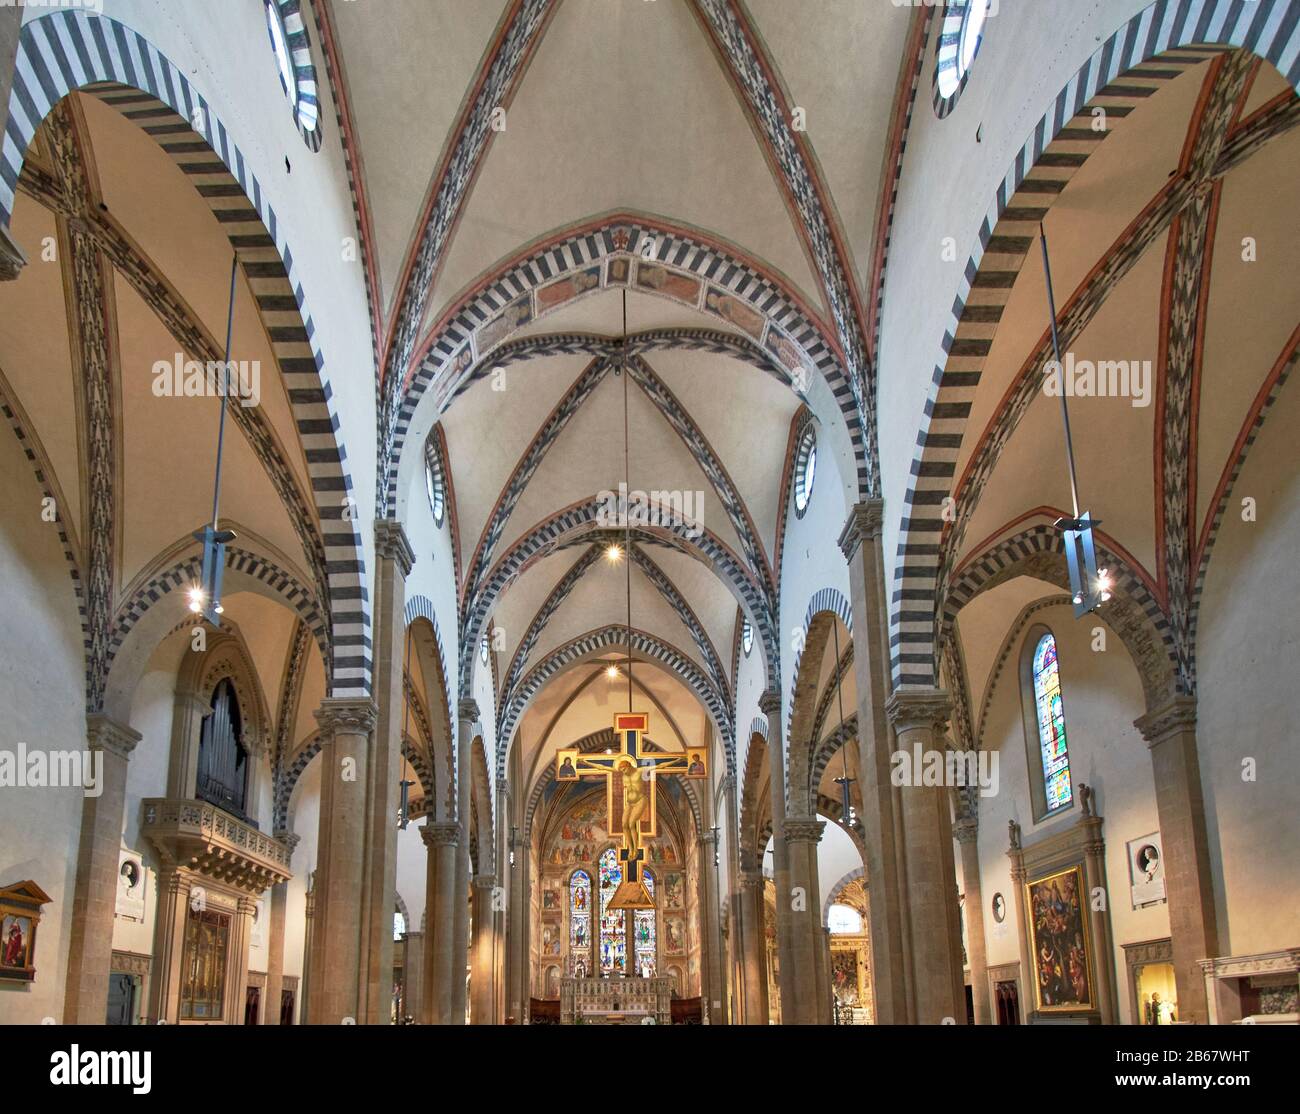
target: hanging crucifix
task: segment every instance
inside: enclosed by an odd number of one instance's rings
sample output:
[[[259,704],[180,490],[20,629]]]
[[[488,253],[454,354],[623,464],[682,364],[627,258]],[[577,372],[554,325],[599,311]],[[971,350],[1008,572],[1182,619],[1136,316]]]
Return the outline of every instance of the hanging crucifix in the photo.
[[[565,782],[600,777],[606,781],[608,831],[621,833],[620,863],[625,864],[623,878],[608,905],[607,909],[652,909],[656,906],[640,875],[645,856],[644,840],[658,836],[655,796],[656,777],[663,774],[702,779],[707,777],[706,750],[694,748],[675,753],[645,752],[642,748],[649,721],[648,713],[616,713],[613,729],[619,740],[619,748],[608,753],[583,754],[575,749],[561,749],[556,756],[556,781]]]

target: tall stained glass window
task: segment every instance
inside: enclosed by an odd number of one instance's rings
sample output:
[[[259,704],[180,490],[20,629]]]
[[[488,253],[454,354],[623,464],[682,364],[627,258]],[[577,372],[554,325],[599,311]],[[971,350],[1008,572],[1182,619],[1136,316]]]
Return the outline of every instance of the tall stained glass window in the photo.
[[[1032,678],[1047,810],[1048,815],[1069,805],[1073,799],[1056,643],[1053,635],[1049,632],[1042,635],[1035,648],[1032,664]]]
[[[570,974],[590,974],[591,918],[591,882],[589,874],[584,870],[577,870],[570,877],[569,890]],[[579,964],[583,970],[578,970]]]
[[[599,904],[600,912],[599,935],[599,957],[600,973],[604,975],[614,973],[626,974],[626,914],[624,910],[606,910],[622,880],[622,874],[616,851],[610,847],[599,858]]]
[[[656,973],[656,909],[635,910],[633,924],[635,974],[646,978],[653,977]],[[655,878],[650,870],[643,870],[642,877],[645,886],[651,897],[655,897]]]

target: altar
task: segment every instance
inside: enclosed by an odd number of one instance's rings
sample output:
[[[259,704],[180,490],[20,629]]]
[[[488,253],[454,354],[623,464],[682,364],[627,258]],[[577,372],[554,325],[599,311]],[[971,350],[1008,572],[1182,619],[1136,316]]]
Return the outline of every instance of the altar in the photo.
[[[607,977],[592,978],[566,977],[560,981],[560,1024],[646,1024],[648,1018],[661,1025],[671,1025],[671,1007],[673,980],[669,977],[636,978],[615,975]]]

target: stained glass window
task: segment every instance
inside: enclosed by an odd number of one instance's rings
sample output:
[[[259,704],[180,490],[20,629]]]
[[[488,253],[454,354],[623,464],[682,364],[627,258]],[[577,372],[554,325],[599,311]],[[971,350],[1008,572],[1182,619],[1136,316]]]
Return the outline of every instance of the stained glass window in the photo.
[[[635,973],[644,978],[653,977],[656,973],[656,910],[635,910],[633,924]],[[646,870],[641,874],[644,884],[651,897],[655,897],[655,880],[652,872]]]
[[[622,874],[616,851],[609,847],[599,858],[599,895],[600,911],[599,962],[601,975],[615,973],[626,974],[626,914],[624,910],[607,910],[607,906],[622,880]]]
[[[1056,642],[1049,631],[1040,638],[1033,654],[1032,675],[1047,812],[1051,813],[1069,805],[1072,800],[1072,791]]]
[[[591,883],[589,874],[584,870],[577,870],[571,875],[569,884],[570,966],[571,973],[578,974],[577,967],[581,962],[584,974],[588,971],[591,942]]]

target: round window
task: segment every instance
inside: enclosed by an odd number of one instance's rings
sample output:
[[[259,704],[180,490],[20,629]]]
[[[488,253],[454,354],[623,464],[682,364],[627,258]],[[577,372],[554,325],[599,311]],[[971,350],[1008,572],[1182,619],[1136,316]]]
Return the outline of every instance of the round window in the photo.
[[[282,86],[292,108],[295,124],[310,150],[318,150],[321,142],[315,70],[312,62],[308,35],[299,0],[264,0],[264,9],[270,41]]]
[[[817,457],[815,431],[810,423],[801,437],[796,457],[794,487],[795,510],[801,518],[808,506],[812,494],[815,477]]]
[[[441,474],[435,453],[431,451],[427,454],[425,473],[427,495],[435,524],[440,529],[445,519],[445,496]]]
[[[754,634],[752,626],[748,620],[743,620],[741,635],[741,644],[744,655],[747,657],[751,654],[753,648]]]
[[[936,62],[934,101],[937,114],[942,118],[950,112],[967,81],[971,67],[978,53],[987,19],[995,13],[994,0],[950,0],[941,27]]]

